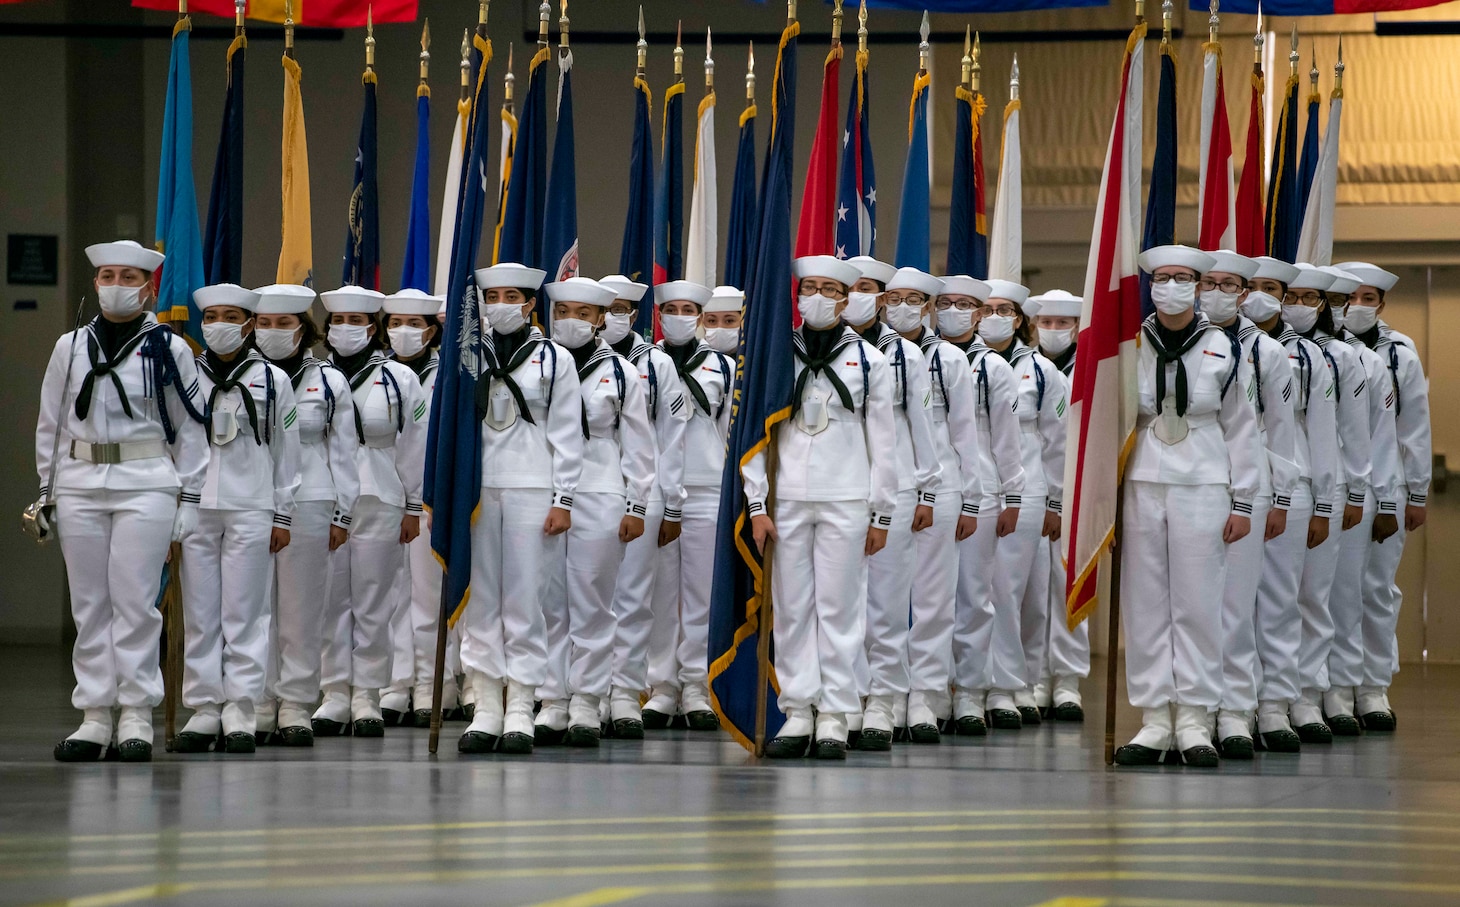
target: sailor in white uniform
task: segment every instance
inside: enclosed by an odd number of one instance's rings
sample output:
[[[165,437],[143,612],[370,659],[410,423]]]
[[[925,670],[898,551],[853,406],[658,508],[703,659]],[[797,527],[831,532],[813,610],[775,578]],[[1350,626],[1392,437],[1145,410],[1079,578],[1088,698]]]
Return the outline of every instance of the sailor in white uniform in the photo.
[[[115,738],[122,761],[144,762],[152,759],[152,711],[164,698],[158,647],[163,621],[156,602],[169,543],[180,539],[197,526],[199,496],[209,458],[195,363],[186,342],[156,321],[148,310],[154,302],[151,275],[163,262],[163,255],[127,240],[87,247],[102,314],[56,341],[43,379],[35,451],[42,496],[28,513],[40,538],[54,533],[61,542],[77,635],[71,658],[76,680],[71,702],[84,716],[79,728],[55,746],[54,757],[63,763],[100,760]]]
[[[549,594],[544,604],[548,646],[547,680],[537,690],[543,705],[536,718],[538,742],[560,738],[570,746],[593,747],[599,746],[601,701],[611,692],[615,633],[613,601],[619,567],[627,544],[643,535],[648,502],[655,479],[654,435],[641,382],[635,379],[634,366],[596,336],[616,292],[587,278],[575,277],[545,285],[553,307],[552,325],[555,342],[568,351],[580,381],[581,421],[584,440],[582,474],[573,499],[573,519],[566,538],[564,596]]]
[[[754,541],[763,551],[766,539],[776,540],[771,579],[775,613],[775,668],[780,684],[779,706],[788,718],[765,752],[771,758],[800,758],[813,746],[817,758],[845,759],[849,714],[860,711],[855,664],[866,640],[867,561],[885,546],[896,508],[897,471],[891,376],[884,355],[840,322],[850,288],[861,275],[857,267],[829,256],[807,256],[793,262],[803,326],[793,334],[795,379],[791,417],[774,427],[778,449],[773,502],[765,453],[760,451],[741,466]]]
[[[327,340],[333,363],[349,380],[361,442],[357,457],[361,488],[351,522],[349,543],[335,553],[322,679],[324,698],[312,719],[315,736],[335,736],[348,726],[356,737],[379,737],[385,734],[378,693],[389,683],[391,670],[390,623],[396,603],[392,593],[407,545],[421,533],[421,501],[428,409],[415,374],[406,366],[388,359],[383,351],[379,313],[385,297],[380,292],[349,286],[320,294],[330,318]]]
[[[646,728],[664,729],[681,712],[690,730],[716,730],[720,722],[710,703],[708,685],[708,622],[722,481],[733,398],[736,353],[744,294],[732,286],[716,287],[701,304],[692,299],[667,300],[659,306],[665,338],[658,346],[672,360],[687,394],[689,417],[683,440],[683,482],[685,494],[678,535],[660,547],[653,620],[649,643],[650,696],[643,713]],[[705,330],[705,342],[695,335],[700,326]]]
[[[472,572],[469,600],[459,623],[465,686],[476,697],[472,721],[457,746],[461,753],[532,753],[534,741],[533,709],[538,687],[547,680],[548,642],[544,619],[546,596],[563,569],[564,535],[573,519],[574,498],[582,469],[583,439],[578,375],[570,353],[529,324],[545,272],[509,262],[476,271],[476,282],[481,291],[482,367],[477,386],[477,413],[482,422],[482,482],[480,511],[472,526]],[[474,340],[478,314],[470,311],[461,323],[468,341]]]
[[[1143,711],[1142,730],[1115,754],[1117,764],[1155,764],[1174,746],[1189,767],[1214,767],[1219,763],[1208,725],[1208,712],[1219,705],[1222,689],[1222,605],[1228,547],[1251,531],[1250,513],[1259,484],[1260,447],[1255,414],[1245,395],[1250,382],[1236,341],[1194,309],[1198,277],[1214,265],[1210,255],[1184,246],[1158,246],[1140,254],[1140,267],[1151,275],[1151,296],[1157,310],[1143,324],[1138,366],[1140,413],[1124,481],[1121,592],[1125,613],[1127,678],[1131,704]]]

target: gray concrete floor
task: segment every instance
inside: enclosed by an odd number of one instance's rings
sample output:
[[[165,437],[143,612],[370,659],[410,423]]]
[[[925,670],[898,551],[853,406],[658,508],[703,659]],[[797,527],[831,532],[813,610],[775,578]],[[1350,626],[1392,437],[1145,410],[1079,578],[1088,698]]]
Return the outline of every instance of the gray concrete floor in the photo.
[[[0,679],[15,706],[0,713],[0,904],[122,905],[126,904],[457,905],[809,905],[893,903],[1087,907],[1169,904],[1457,904],[1460,894],[1460,667],[1406,667],[1393,693],[1400,732],[1309,748],[1301,757],[1273,755],[1211,771],[1177,769],[1107,770],[1102,761],[1102,695],[1089,686],[1090,720],[1083,726],[1060,725],[850,757],[846,764],[757,764],[726,737],[677,731],[651,735],[646,742],[608,741],[598,752],[543,748],[531,758],[457,758],[454,738],[465,726],[448,723],[440,757],[429,757],[425,730],[390,730],[385,740],[323,740],[312,750],[266,749],[251,757],[160,755],[153,765],[59,765],[49,750],[80,719],[69,707],[70,674],[65,652],[0,648]],[[1121,709],[1121,740],[1135,731],[1137,715]]]

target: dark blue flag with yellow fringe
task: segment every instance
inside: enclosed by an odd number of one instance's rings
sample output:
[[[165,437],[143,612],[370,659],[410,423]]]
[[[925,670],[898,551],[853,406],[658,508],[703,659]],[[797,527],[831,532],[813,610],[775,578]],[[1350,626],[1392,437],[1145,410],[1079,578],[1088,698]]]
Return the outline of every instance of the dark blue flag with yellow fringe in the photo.
[[[559,281],[579,275],[579,238],[577,221],[575,140],[571,75],[573,60],[571,51],[563,47],[560,52],[558,61],[560,76],[556,118],[557,122],[551,165],[547,183],[545,220],[542,243],[542,267],[547,273],[547,282]],[[540,317],[546,312],[545,307],[540,309]]]
[[[930,93],[931,75],[921,71],[915,79],[913,95],[910,106],[908,152],[904,173],[895,259],[896,267],[913,267],[925,272],[930,270],[930,181],[927,110]]]
[[[518,126],[498,252],[499,260],[547,270],[542,263],[542,247],[547,191],[547,65],[552,59],[551,49],[540,45],[530,64],[528,86]],[[547,302],[545,294],[538,294],[538,318],[540,324],[546,325]]]
[[[247,40],[240,30],[227,50],[228,75],[223,118],[211,189],[203,245],[204,271],[207,284],[242,283],[243,205],[243,184],[244,68]]]
[[[1303,213],[1307,210],[1308,199],[1315,181],[1318,167],[1319,147],[1319,121],[1320,95],[1317,90],[1316,69],[1313,75],[1314,81],[1308,99],[1306,126],[1300,158],[1298,177],[1298,198],[1297,209],[1299,213],[1300,234]]]
[[[651,91],[642,73],[634,78],[634,122],[630,161],[628,201],[619,264],[619,272],[635,282],[652,282],[655,250],[654,233],[655,216],[653,139],[651,121]],[[652,304],[639,306],[634,330],[642,335],[652,331]]]
[[[1287,81],[1282,110],[1277,120],[1265,222],[1268,255],[1294,264],[1301,227],[1303,208],[1298,199],[1297,135],[1298,77],[1294,71]]]
[[[347,235],[343,260],[342,283],[379,291],[380,275],[380,234],[377,171],[377,117],[376,74],[368,67],[362,78],[364,89],[364,102],[354,170],[353,187],[349,202]]]
[[[753,540],[741,472],[742,463],[768,448],[774,427],[789,417],[794,377],[791,317],[791,230],[797,37],[800,24],[791,21],[781,35],[774,80],[771,133],[760,207],[756,253],[746,285],[746,318],[741,336],[731,429],[723,478],[709,620],[710,698],[723,726],[741,746],[755,750],[757,711],[763,703],[766,717],[765,740],[773,738],[785,720],[776,706],[774,671],[770,670],[762,687],[758,655],[763,605],[769,603],[770,577],[764,574],[764,561]]]
[[[423,82],[418,88],[417,113],[417,140],[412,191],[401,280],[401,289],[413,288],[429,293],[432,289],[430,269],[430,219],[429,202],[430,182],[429,175],[430,141],[429,137],[430,95],[429,87]]]
[[[739,135],[736,164],[733,177],[730,213],[728,220],[724,282],[728,285],[743,289],[748,278],[756,238],[757,216],[757,199],[755,137],[756,105],[750,101],[740,115]]]
[[[981,93],[973,91],[967,84],[956,88],[956,116],[953,178],[949,222],[949,242],[946,269],[948,275],[966,275],[985,280],[988,274],[988,226],[984,207],[980,126],[986,103]]]
[[[1176,68],[1174,46],[1163,40],[1160,50],[1160,67],[1157,115],[1156,144],[1148,193],[1141,250],[1174,243],[1177,181],[1177,125]],[[1141,277],[1142,318],[1154,312],[1149,289],[1149,276],[1142,270]]]

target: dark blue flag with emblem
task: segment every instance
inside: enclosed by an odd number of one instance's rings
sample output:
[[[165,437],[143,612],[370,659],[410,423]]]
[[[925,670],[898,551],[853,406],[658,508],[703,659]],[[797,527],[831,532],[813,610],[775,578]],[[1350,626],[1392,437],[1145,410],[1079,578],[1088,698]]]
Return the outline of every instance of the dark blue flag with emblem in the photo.
[[[835,256],[844,259],[862,255],[875,256],[876,228],[876,182],[870,131],[870,99],[868,89],[869,51],[859,50],[856,56],[856,70],[849,98],[843,138],[835,229]]]
[[[633,281],[647,283],[652,281],[655,255],[654,230],[655,215],[654,196],[654,160],[651,118],[651,92],[646,79],[641,71],[634,79],[634,122],[630,161],[628,198],[618,271]],[[642,335],[652,331],[652,305],[640,305],[634,330]]]
[[[528,86],[519,120],[511,171],[509,179],[499,250],[499,261],[519,263],[534,268],[542,268],[542,243],[547,190],[547,70],[553,56],[546,43],[541,43],[530,64]],[[545,294],[539,294],[539,320],[545,313]]]
[[[242,283],[244,74],[247,41],[240,24],[227,52],[227,85],[222,123],[210,194],[203,246],[204,272],[207,284]]]
[[[1286,85],[1282,109],[1277,120],[1265,222],[1268,255],[1294,264],[1300,233],[1303,208],[1298,197],[1297,125],[1298,91],[1299,80],[1295,62]],[[1296,47],[1296,31],[1293,43]]]
[[[1156,145],[1148,194],[1141,248],[1145,250],[1156,246],[1173,244],[1175,240],[1175,221],[1177,178],[1177,118],[1175,50],[1169,40],[1163,39],[1160,48],[1160,69],[1156,129]],[[1141,285],[1142,319],[1155,311],[1150,294],[1149,275],[1142,271],[1140,277]]]
[[[571,77],[573,60],[571,50],[562,46],[559,55],[560,82],[557,103],[556,128],[551,166],[547,186],[545,220],[542,244],[542,267],[547,273],[547,282],[559,281],[579,275],[579,238],[577,221],[575,144]],[[542,324],[547,325],[545,293],[539,296],[539,317]]]
[[[430,269],[430,222],[429,199],[430,186],[429,173],[430,143],[429,135],[430,93],[428,85],[423,81],[418,88],[417,113],[417,140],[411,202],[400,285],[402,289],[413,288],[429,293],[432,289]]]
[[[347,235],[343,260],[342,283],[379,291],[380,275],[379,217],[377,172],[377,120],[376,75],[368,65],[362,79],[364,90],[362,117],[355,159],[353,187],[349,202]]]
[[[473,39],[471,62],[476,76],[461,179],[455,241],[450,261],[445,323],[427,441],[423,499],[432,514],[430,536],[432,549],[444,568],[441,608],[453,624],[466,606],[471,570],[471,522],[480,500],[481,476],[481,444],[475,397],[480,366],[479,349],[481,340],[474,274],[486,205],[490,107],[487,96],[487,70],[493,51],[482,24]]]
[[[683,101],[685,86],[682,76],[665,93],[661,162],[655,189],[654,250],[653,284],[683,279],[684,176],[683,171]],[[657,311],[657,307],[649,306],[650,311]]]
[[[757,217],[757,202],[755,132],[757,108],[752,97],[740,115],[738,149],[732,185],[731,203],[728,221],[724,281],[728,285],[743,289],[747,280],[756,241]],[[751,53],[751,70],[753,70],[753,47]]]
[[[771,133],[760,207],[756,253],[746,285],[746,319],[741,335],[733,415],[722,486],[709,621],[709,678],[712,704],[724,727],[741,746],[754,750],[757,742],[757,711],[765,709],[764,740],[773,738],[785,720],[776,705],[774,670],[762,671],[758,655],[763,605],[769,604],[770,577],[764,573],[764,560],[753,539],[741,471],[742,464],[768,450],[773,430],[790,415],[794,373],[791,318],[791,229],[797,39],[799,24],[792,21],[781,36],[773,86]]]
[[[1308,199],[1315,181],[1318,168],[1319,148],[1319,139],[1320,95],[1317,84],[1318,74],[1315,63],[1310,73],[1311,87],[1308,99],[1306,125],[1299,165],[1298,178],[1298,204],[1300,232],[1303,212],[1307,211]]]

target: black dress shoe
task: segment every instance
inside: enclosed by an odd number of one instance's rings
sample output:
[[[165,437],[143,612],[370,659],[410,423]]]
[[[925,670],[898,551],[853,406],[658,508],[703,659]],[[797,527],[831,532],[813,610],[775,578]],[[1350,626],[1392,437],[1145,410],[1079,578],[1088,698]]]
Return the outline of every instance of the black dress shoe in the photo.
[[[279,728],[278,735],[279,744],[286,747],[312,747],[314,742],[314,734],[311,729],[297,726]]]
[[[890,751],[892,747],[892,733],[871,727],[862,731],[855,747],[858,751]],[[831,743],[837,741],[818,741],[817,758],[839,758],[837,757],[823,757],[820,751],[821,743]]]
[[[1220,760],[1216,749],[1208,745],[1197,745],[1182,751],[1182,759],[1187,767],[1200,768],[1215,768],[1219,766]],[[1242,739],[1240,738],[1228,738],[1232,739]]]
[[[848,747],[855,748],[860,740],[861,730],[849,730],[848,733],[846,743]]]
[[[520,733],[507,733],[501,737],[498,744],[499,752],[510,755],[531,755],[535,743],[533,737]]]
[[[54,750],[54,758],[61,762],[93,762],[102,759],[106,748],[102,744],[76,739],[67,738],[57,744]]]
[[[912,742],[918,744],[939,744],[941,736],[936,725],[932,724],[922,724],[909,727],[909,737]]]
[[[384,738],[384,723],[382,719],[372,719],[366,718],[353,721],[353,735],[358,738]]]
[[[256,740],[254,734],[243,732],[235,732],[225,735],[223,743],[223,750],[229,754],[253,754],[256,750]]]
[[[1284,728],[1276,731],[1259,733],[1263,745],[1269,752],[1280,753],[1298,753],[1301,749],[1301,740],[1299,734],[1289,729]]]
[[[347,727],[346,723],[324,718],[314,718],[310,720],[314,737],[334,737],[343,735]]]
[[[1394,717],[1389,711],[1377,711],[1361,715],[1361,723],[1364,730],[1371,732],[1393,732],[1397,726]]]
[[[1296,731],[1301,743],[1310,744],[1331,744],[1333,739],[1333,732],[1327,724],[1322,721],[1299,726]]]
[[[458,749],[459,754],[480,755],[491,753],[496,749],[499,740],[498,736],[485,733],[468,731],[459,738]]]
[[[110,762],[116,762],[120,761],[120,753],[116,743],[113,742],[108,745],[103,757],[103,761]]]
[[[1254,756],[1254,743],[1252,738],[1238,735],[1220,739],[1219,746],[1219,753],[1222,758],[1234,760],[1252,760]]]
[[[461,720],[469,722],[474,720],[474,714],[475,708],[474,704],[466,704],[461,707]]]
[[[644,709],[642,712],[642,725],[645,730],[664,730],[668,729],[673,716],[650,709]]]
[[[803,758],[807,753],[811,738],[807,736],[784,737],[778,736],[767,743],[765,749],[765,757],[773,759],[796,759]]]
[[[992,728],[1004,730],[1018,730],[1022,728],[1022,719],[1019,711],[1006,709],[994,709],[989,712],[989,723]]]
[[[207,753],[215,743],[218,738],[214,735],[208,735],[185,731],[177,734],[174,739],[173,752],[187,754]]]
[[[1067,702],[1053,706],[1052,712],[1054,720],[1068,722],[1083,722],[1085,717],[1082,705],[1072,702]]]
[[[382,708],[382,721],[384,726],[393,727],[400,726],[403,715],[403,712],[394,709]]]
[[[426,728],[430,728],[431,718],[431,710],[427,709],[419,709],[412,712],[413,722],[415,727]],[[443,714],[443,722],[449,720],[445,712]]]
[[[848,746],[846,742],[834,740],[816,740],[814,747],[814,758],[821,760],[845,760]],[[864,740],[868,732],[864,731],[863,736]],[[874,735],[881,732],[873,731]]]
[[[614,736],[619,739],[636,740],[644,740],[645,725],[641,720],[632,718],[614,719],[612,723]]]
[[[1114,764],[1128,766],[1148,766],[1160,764],[1165,755],[1163,751],[1136,744],[1127,744],[1118,748],[1114,755]]]
[[[892,733],[892,739],[894,743],[903,743],[908,741],[908,728],[905,726],[895,726]]]
[[[1037,709],[1039,715],[1042,720],[1050,720],[1052,710],[1050,706],[1039,706]]]
[[[1353,737],[1360,736],[1361,728],[1357,719],[1351,715],[1336,715],[1327,717],[1326,721],[1334,736]]]
[[[587,748],[596,748],[600,746],[600,729],[596,726],[576,726],[570,725],[564,738],[564,742],[568,747]]]
[[[1038,707],[1028,706],[1019,706],[1018,711],[1023,726],[1037,726],[1041,724],[1041,715]]]
[[[544,725],[534,725],[534,738],[536,746],[553,746],[563,744],[567,729],[554,729]]]
[[[117,748],[120,761],[132,763],[152,762],[152,743],[146,740],[138,739],[130,739],[120,743]]]
[[[275,732],[267,731],[255,732],[256,746],[261,747],[269,745],[272,741]]]
[[[988,728],[982,716],[971,715],[956,719],[954,723],[955,733],[961,736],[986,736]]]
[[[719,716],[715,712],[708,710],[698,710],[687,713],[685,717],[690,730],[703,732],[719,730],[720,726]]]

